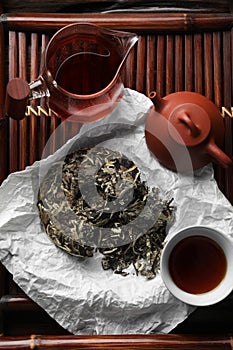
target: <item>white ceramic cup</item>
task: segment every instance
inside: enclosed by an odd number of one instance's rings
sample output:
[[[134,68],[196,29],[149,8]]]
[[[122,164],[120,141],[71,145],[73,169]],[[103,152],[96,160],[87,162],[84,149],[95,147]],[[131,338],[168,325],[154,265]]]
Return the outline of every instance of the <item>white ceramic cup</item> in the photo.
[[[204,306],[214,304],[224,299],[233,289],[233,240],[226,234],[216,229],[205,226],[191,226],[193,227],[188,227],[176,233],[171,239],[166,242],[161,255],[160,267],[161,271],[161,276],[166,286],[175,297],[191,305],[200,306]],[[193,236],[197,236],[195,238],[197,242],[198,237],[207,237],[208,242],[208,238],[215,242],[216,247],[221,248],[220,251],[224,253],[225,257],[226,267],[221,280],[213,289],[203,292],[199,292],[185,291],[183,287],[179,287],[176,278],[172,277],[173,273],[171,269],[171,261],[174,257],[175,246],[177,251],[177,244],[184,246],[184,240]],[[211,277],[216,272],[209,268],[209,273]],[[190,261],[194,260],[192,251],[191,250]],[[204,265],[203,272],[205,268],[208,264]],[[192,274],[187,278],[192,278]],[[172,266],[176,263],[173,261]],[[193,278],[192,282],[196,280]],[[202,241],[207,239],[203,238]],[[199,249],[199,254],[201,250]],[[176,280],[176,283],[173,281]]]

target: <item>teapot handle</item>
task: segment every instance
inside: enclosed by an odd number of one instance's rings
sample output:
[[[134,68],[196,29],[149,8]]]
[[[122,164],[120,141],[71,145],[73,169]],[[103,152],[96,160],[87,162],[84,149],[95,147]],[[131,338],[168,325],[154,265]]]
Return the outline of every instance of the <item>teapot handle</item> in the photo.
[[[221,165],[222,167],[227,168],[233,165],[232,159],[225,154],[215,143],[214,140],[210,140],[210,141],[206,146],[206,152],[214,159],[216,163]]]

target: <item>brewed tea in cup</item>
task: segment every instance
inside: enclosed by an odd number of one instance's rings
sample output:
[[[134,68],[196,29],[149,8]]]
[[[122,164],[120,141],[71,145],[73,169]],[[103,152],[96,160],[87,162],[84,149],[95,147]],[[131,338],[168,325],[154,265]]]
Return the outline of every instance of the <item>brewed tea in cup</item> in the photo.
[[[166,243],[161,256],[161,275],[165,284],[172,294],[181,300],[192,305],[201,306],[213,304],[225,298],[233,290],[233,240],[225,234],[215,229],[204,226],[192,226],[184,229],[176,234]]]

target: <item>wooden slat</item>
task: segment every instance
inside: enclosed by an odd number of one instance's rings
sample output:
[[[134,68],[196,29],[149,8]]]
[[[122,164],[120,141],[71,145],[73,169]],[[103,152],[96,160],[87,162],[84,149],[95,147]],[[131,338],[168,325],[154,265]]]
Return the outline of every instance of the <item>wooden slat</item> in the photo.
[[[204,91],[204,95],[208,98],[212,100],[213,100],[213,48],[212,33],[206,32],[208,33],[204,33],[204,53],[203,51],[204,57],[204,74],[203,79]]]
[[[4,80],[4,60],[5,56],[4,43],[4,34],[3,27],[0,23],[0,185],[2,182],[6,177],[8,173],[8,149],[7,142],[8,134],[7,129],[8,131],[7,119],[5,118],[4,109],[4,101],[5,97],[4,87],[5,89]]]
[[[39,118],[40,128],[40,132],[39,130],[40,135],[39,150],[39,157],[41,157],[45,148],[46,143],[48,138],[48,118],[43,114],[41,114]],[[44,52],[49,40],[48,36],[44,34],[42,34],[41,51],[41,58],[40,67],[42,67],[42,63],[43,57]],[[41,100],[40,98],[40,106],[46,110],[47,109],[46,102],[46,98],[42,98]]]
[[[50,121],[49,140],[48,153],[51,154],[53,154],[59,147],[60,143],[59,139],[61,138],[58,136],[58,132],[56,132],[56,131],[60,124],[60,121],[58,117],[52,113],[51,114]],[[79,127],[78,123],[74,123],[74,128],[75,126],[77,127],[77,131],[76,131],[78,134]]]
[[[233,102],[233,98],[232,91],[233,88],[231,76],[232,76],[232,65],[231,58],[232,50],[231,33],[232,32],[228,31],[223,33],[223,43],[222,41],[223,49],[223,58],[222,56],[223,62],[223,105],[230,111]],[[232,119],[227,114],[224,119],[225,125],[225,150],[227,154],[231,157],[233,156],[233,132]],[[225,193],[228,199],[233,203],[233,188],[232,183],[233,169],[226,169]]]
[[[29,134],[29,161],[31,165],[38,157],[37,145],[38,143],[38,128],[37,117],[32,113],[30,113]],[[39,51],[38,34],[32,32],[31,37],[30,62],[30,81],[33,81],[38,78],[39,72],[38,64],[39,60]],[[37,103],[35,100],[32,100],[30,104],[31,107],[35,110]]]
[[[22,294],[23,295],[18,294],[14,295],[14,294],[9,295],[5,294],[1,299],[0,303],[4,312],[13,312],[18,311],[16,312],[25,311],[33,311],[35,312],[39,310],[40,308],[37,304],[33,302],[27,297]]]
[[[133,12],[129,13],[96,13],[62,14],[46,14],[42,13],[36,14],[22,14],[13,13],[2,16],[1,20],[7,23],[8,29],[20,31],[21,30],[30,31],[54,31],[66,25],[76,22],[89,22],[109,28],[142,32],[157,32],[161,33],[168,32],[185,32],[189,31],[194,32],[205,30],[220,30],[230,28],[232,27],[232,22],[233,14],[196,14],[191,12],[189,13],[142,13]]]
[[[150,92],[154,91],[155,87],[155,76],[156,72],[155,71],[156,67],[155,63],[156,57],[155,59],[156,49],[156,37],[153,35],[148,35],[147,38],[147,49],[146,60],[147,58],[146,70],[145,75],[146,73],[146,95],[149,96]]]
[[[19,143],[20,147],[19,158],[19,170],[21,170],[25,169],[25,168],[28,163],[28,147],[27,122],[27,118],[23,118],[19,123]],[[25,80],[27,80],[27,52],[26,35],[23,31],[18,34],[18,41],[19,49],[18,47],[19,57],[19,75],[17,75]]]
[[[194,88],[195,92],[202,94],[204,93],[203,74],[204,67],[203,66],[203,47],[202,34],[198,33],[200,34],[195,34],[194,45]]]
[[[129,54],[128,58],[127,58],[125,66],[123,70],[123,74],[125,86],[132,89],[135,89],[135,83],[134,79],[135,75],[135,55],[136,49],[137,48],[133,47]]]
[[[0,265],[0,283],[1,281],[0,286],[0,298],[7,292],[6,287],[6,283],[5,283],[7,275],[7,271],[5,267],[1,264]]]
[[[14,120],[10,118],[9,123],[10,121],[9,135],[10,133],[9,142],[9,169],[10,173],[18,170],[19,168],[19,146],[18,125],[18,121]],[[10,30],[9,35],[9,80],[13,79],[13,78],[18,76],[18,48],[17,33]]]
[[[173,35],[167,35],[166,38],[166,79],[165,83],[166,89],[166,95],[170,94],[170,93],[174,92],[174,88],[173,84],[174,78],[174,41]]]
[[[2,24],[0,22],[0,120],[3,119],[4,119],[4,106],[3,104],[5,92],[4,94],[4,33]],[[1,8],[0,10],[1,11]],[[1,15],[1,12],[0,13]]]
[[[214,101],[219,108],[221,107],[223,102],[222,97],[222,69],[221,71],[222,66],[221,45],[221,33],[219,32],[214,32],[213,35],[213,57],[212,57],[214,68],[214,78],[213,82],[214,92]]]
[[[2,297],[7,291],[6,290],[6,288],[7,272],[5,267],[0,263],[0,301]],[[4,331],[4,319],[3,312],[1,306],[0,307],[0,336]]]
[[[146,68],[145,64],[146,50],[146,40],[145,36],[140,36],[138,41],[137,52],[137,62],[136,81],[136,89],[138,92],[142,92],[145,91],[145,76]]]
[[[213,54],[212,58],[213,62],[213,79],[214,99],[213,101],[220,109],[223,104],[223,100],[222,93],[223,89],[222,72],[222,63],[221,42],[221,33],[219,32],[214,32],[213,35]],[[225,193],[225,176],[224,171],[221,167],[217,166],[215,168],[215,172],[216,178],[218,182],[220,190]]]
[[[157,64],[156,71],[156,91],[162,98],[165,94],[165,76],[164,78],[165,72],[165,39],[164,35],[158,35],[157,42],[157,55],[156,60]]]
[[[175,91],[183,91],[184,89],[184,64],[183,45],[183,36],[179,34],[176,34],[175,37],[175,45],[174,52],[175,58],[174,56],[175,64],[174,70],[175,72],[174,76],[175,84]]]
[[[193,91],[194,86],[193,85],[194,68],[193,63],[193,38],[192,34],[186,34],[185,37],[185,59],[184,63],[185,79],[185,90],[188,91]]]
[[[13,349],[41,349],[45,350],[52,349],[66,349],[72,350],[77,349],[81,350],[102,349],[108,350],[119,349],[135,350],[137,349],[150,350],[154,349],[169,350],[173,349],[186,350],[202,349],[221,350],[232,350],[232,340],[230,336],[213,336],[213,337],[185,335],[144,335],[102,336],[96,336],[92,337],[88,336],[45,336],[33,335],[26,337],[0,337],[0,346],[6,350]]]
[[[6,119],[4,113],[4,85],[4,33],[2,24],[0,24],[0,101],[2,101],[0,105],[0,146],[1,144],[0,151],[0,185],[7,175],[8,174],[7,165],[8,152],[7,141],[7,128]],[[0,299],[4,295],[5,291],[6,270],[4,266],[0,263]],[[3,333],[3,314],[0,306],[0,337]],[[0,15],[2,12],[2,6],[0,3]]]

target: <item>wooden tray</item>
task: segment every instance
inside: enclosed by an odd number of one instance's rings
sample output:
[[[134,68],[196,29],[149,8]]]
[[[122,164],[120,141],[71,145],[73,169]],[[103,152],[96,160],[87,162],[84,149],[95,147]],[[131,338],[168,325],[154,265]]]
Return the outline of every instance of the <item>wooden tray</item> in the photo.
[[[232,157],[232,112],[231,107],[233,99],[232,92],[233,68],[233,15],[229,13],[175,13],[73,14],[10,13],[1,16],[0,37],[0,180],[1,183],[11,172],[24,169],[28,165],[39,159],[49,136],[59,124],[60,120],[39,108],[34,101],[29,109],[26,118],[19,122],[5,117],[4,110],[4,99],[6,83],[13,77],[19,76],[30,81],[36,78],[39,74],[41,54],[54,31],[67,24],[75,22],[89,22],[116,29],[138,32],[139,42],[128,58],[124,72],[124,81],[126,86],[146,94],[153,90],[163,96],[175,91],[185,90],[198,92],[208,97],[223,111],[225,107],[224,119],[226,128],[225,143],[225,152]],[[5,335],[0,338],[0,347],[12,349],[20,345],[22,349],[72,348],[87,349],[99,348],[104,349],[124,348],[129,349],[171,349],[175,348],[184,349],[232,349],[232,338],[228,335],[233,333],[232,313],[233,301],[232,294],[222,302],[214,306],[198,309],[169,335],[101,337],[76,337],[69,335],[37,305],[33,302],[16,286],[9,272],[1,265],[0,270],[0,331]],[[220,188],[229,200],[233,204],[232,170],[225,170],[215,167],[215,176]],[[64,136],[71,136],[78,131],[78,126],[72,126]],[[40,338],[29,335],[34,333],[43,335]],[[43,107],[44,100],[40,100],[39,106]],[[219,335],[213,339],[213,334]]]

